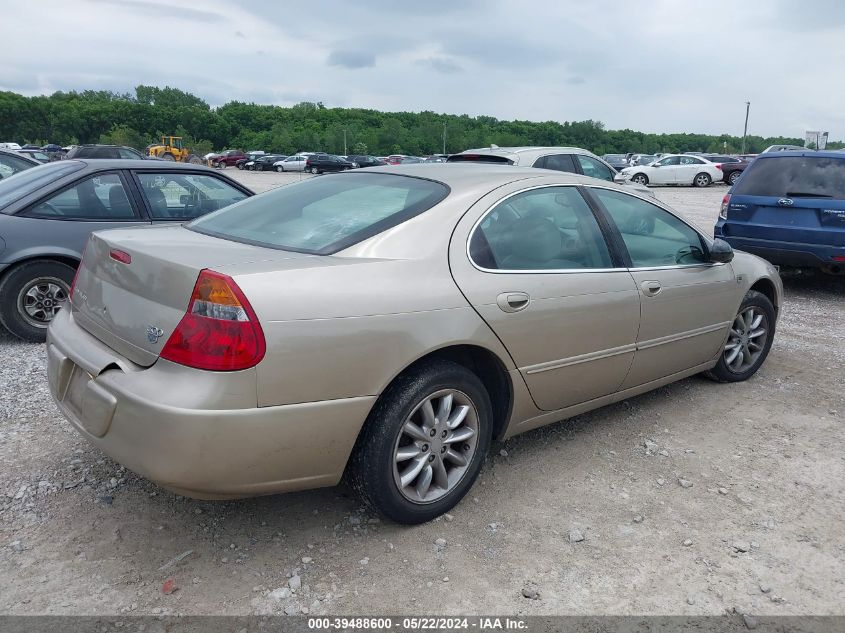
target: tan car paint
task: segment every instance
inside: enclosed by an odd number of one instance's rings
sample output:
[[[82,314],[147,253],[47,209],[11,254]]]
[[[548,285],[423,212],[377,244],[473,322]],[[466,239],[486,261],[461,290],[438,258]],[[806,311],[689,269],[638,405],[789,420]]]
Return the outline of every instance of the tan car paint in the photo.
[[[227,498],[332,485],[339,480],[360,430],[376,398],[403,369],[433,350],[466,343],[489,350],[503,363],[513,388],[512,412],[502,434],[508,436],[639,393],[713,366],[728,332],[714,327],[731,319],[747,289],[761,277],[773,281],[779,303],[782,290],[776,271],[763,260],[738,253],[733,265],[707,267],[710,273],[669,275],[664,304],[656,303],[644,328],[639,324],[640,296],[635,275],[625,270],[524,276],[518,288],[498,274],[480,271],[466,259],[468,231],[494,201],[511,192],[537,185],[607,184],[568,173],[471,165],[392,166],[389,172],[442,179],[453,193],[427,212],[332,256],[311,256],[219,240],[178,227],[104,232],[96,236],[79,275],[78,288],[89,300],[61,312],[48,330],[48,368],[51,392],[66,416],[93,443],[131,469],[167,487],[194,496]],[[206,266],[232,276],[250,300],[266,336],[268,353],[257,367],[241,372],[206,372],[155,359],[187,303],[198,272]],[[533,299],[519,321],[496,311],[496,293],[527,288]],[[712,326],[715,330],[634,352],[636,344]],[[128,251],[134,259],[129,267],[107,259],[110,247]],[[664,363],[649,374],[636,363],[640,353],[652,355],[651,364]],[[164,334],[155,344],[143,338],[147,324],[162,328]],[[702,284],[688,281],[707,280],[705,298],[695,303]],[[663,310],[670,305],[679,312],[665,319]]]

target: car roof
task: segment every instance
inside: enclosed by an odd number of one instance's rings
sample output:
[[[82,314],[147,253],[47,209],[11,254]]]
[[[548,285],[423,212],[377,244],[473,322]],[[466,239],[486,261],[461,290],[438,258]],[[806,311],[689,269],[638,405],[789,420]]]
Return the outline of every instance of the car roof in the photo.
[[[499,186],[525,179],[554,177],[564,184],[600,183],[604,185],[615,186],[604,180],[599,180],[578,174],[546,169],[484,163],[430,163],[423,162],[383,167],[369,167],[340,174],[341,177],[352,176],[358,173],[378,173],[416,177],[441,182],[457,192],[476,188],[488,191]]]
[[[74,158],[61,161],[61,163],[74,162],[80,163],[90,168],[92,167],[98,170],[121,169],[152,170],[160,171],[163,169],[170,171],[178,170],[193,171],[207,171],[211,173],[219,173],[219,171],[202,165],[158,160],[138,159],[104,159]]]
[[[818,157],[843,159],[845,157],[841,151],[833,150],[814,150],[807,149],[803,150],[795,150],[771,152],[763,153],[758,155],[755,160],[765,159],[767,160],[775,158],[788,157]]]
[[[0,155],[4,155],[17,157],[21,158],[25,161],[32,162],[33,166],[42,164],[37,161],[26,155],[26,153],[22,153],[16,150],[9,150],[0,148]],[[35,149],[30,151],[36,151]]]
[[[483,153],[494,154],[517,154],[541,151],[558,151],[572,153],[593,154],[582,148],[574,147],[542,146],[521,146],[517,147],[491,147],[471,149],[466,150],[461,154],[479,154]]]

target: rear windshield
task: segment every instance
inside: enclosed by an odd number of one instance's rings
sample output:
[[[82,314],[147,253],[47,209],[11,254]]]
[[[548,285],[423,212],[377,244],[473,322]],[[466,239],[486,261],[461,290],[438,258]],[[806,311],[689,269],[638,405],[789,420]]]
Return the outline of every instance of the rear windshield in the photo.
[[[444,199],[449,193],[449,188],[439,182],[401,175],[359,172],[323,176],[272,190],[198,219],[187,225],[189,229],[216,237],[272,248],[323,255],[334,253],[420,214]]]
[[[845,199],[845,157],[841,159],[807,156],[783,156],[775,158],[756,160],[746,169],[742,177],[735,187],[733,193],[739,195],[783,197],[813,197]]]
[[[513,165],[513,161],[504,156],[488,154],[456,154],[448,157],[446,161],[450,163],[457,162],[477,162]]]
[[[83,168],[84,164],[76,161],[60,161],[26,169],[0,181],[0,209],[20,199],[39,188],[47,184]]]

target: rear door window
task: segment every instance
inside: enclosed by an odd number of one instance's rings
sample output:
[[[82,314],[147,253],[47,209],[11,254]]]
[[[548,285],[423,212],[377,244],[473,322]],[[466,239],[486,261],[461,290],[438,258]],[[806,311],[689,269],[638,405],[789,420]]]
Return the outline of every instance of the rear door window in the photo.
[[[734,195],[741,195],[798,198],[803,197],[845,199],[845,157],[841,159],[827,157],[805,156],[785,156],[775,158],[755,160],[745,171],[742,177],[734,187]]]
[[[583,173],[587,176],[609,181],[613,181],[613,172],[604,164],[588,156],[578,154],[576,157],[582,169]]]
[[[539,159],[535,162],[534,167],[538,167],[560,171],[573,173],[576,171],[574,163],[571,156],[567,154],[557,154],[543,157]]]
[[[160,173],[144,172],[137,175],[141,191],[147,202],[152,219],[170,221],[184,219],[193,219],[223,208],[249,196],[224,181],[210,175],[198,174]]]

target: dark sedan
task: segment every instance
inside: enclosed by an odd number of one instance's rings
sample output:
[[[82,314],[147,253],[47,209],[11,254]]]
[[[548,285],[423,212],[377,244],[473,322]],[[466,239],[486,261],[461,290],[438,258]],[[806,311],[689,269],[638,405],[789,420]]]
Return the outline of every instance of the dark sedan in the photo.
[[[90,233],[105,229],[179,222],[195,218],[251,196],[253,192],[217,171],[196,165],[147,160],[69,159],[37,166],[0,180],[0,243],[7,246],[0,253],[0,323],[13,334],[27,341],[44,341],[47,326],[67,296]],[[112,258],[121,263],[124,253],[115,253]]]
[[[353,163],[353,165],[361,168],[386,165],[386,163],[374,156],[366,155],[351,155],[346,158],[349,162]]]
[[[723,175],[722,181],[729,185],[734,185],[741,175],[744,170],[750,165],[751,161],[734,156],[707,154],[702,157],[712,162],[719,164]]]
[[[313,174],[320,174],[330,172],[336,172],[343,171],[354,168],[354,163],[343,159],[338,156],[326,154],[315,154],[308,157],[306,164],[306,170]]]
[[[284,160],[288,155],[276,154],[266,154],[268,155],[258,156],[252,161],[247,163],[245,167],[247,169],[255,171],[274,170],[274,163]]]

